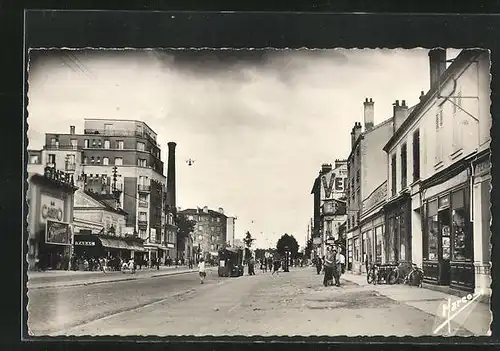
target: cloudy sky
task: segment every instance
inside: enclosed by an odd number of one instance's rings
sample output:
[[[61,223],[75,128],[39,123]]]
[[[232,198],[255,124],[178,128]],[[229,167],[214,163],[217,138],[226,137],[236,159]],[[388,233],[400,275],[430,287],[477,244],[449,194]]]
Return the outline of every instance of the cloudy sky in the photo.
[[[143,120],[157,132],[162,149],[162,158],[166,161],[167,141],[177,141],[177,202],[183,208],[208,206],[215,209],[222,206],[227,213],[237,216],[236,237],[243,237],[247,229],[256,237],[258,246],[271,246],[284,233],[292,234],[303,245],[312,211],[311,187],[322,163],[330,163],[339,158],[346,158],[350,150],[350,131],[353,124],[363,119],[363,102],[366,97],[375,100],[375,124],[390,117],[394,100],[406,100],[410,105],[417,104],[420,91],[429,89],[429,73],[427,50],[335,50],[202,51],[170,51],[100,50],[72,51],[67,55],[57,51],[31,51],[29,73],[28,137],[30,149],[40,149],[44,142],[44,132],[68,133],[70,125],[75,125],[78,133],[83,133],[83,118],[107,118]],[[191,157],[196,163],[190,168],[185,161]],[[451,50],[449,56],[454,57],[458,51]]]

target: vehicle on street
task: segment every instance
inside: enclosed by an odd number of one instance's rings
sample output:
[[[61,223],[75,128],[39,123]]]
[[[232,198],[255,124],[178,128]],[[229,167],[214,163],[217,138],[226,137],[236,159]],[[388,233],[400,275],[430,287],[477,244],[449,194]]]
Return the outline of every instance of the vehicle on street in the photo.
[[[219,251],[219,256],[218,275],[221,277],[238,277],[243,275],[243,249],[228,247]]]

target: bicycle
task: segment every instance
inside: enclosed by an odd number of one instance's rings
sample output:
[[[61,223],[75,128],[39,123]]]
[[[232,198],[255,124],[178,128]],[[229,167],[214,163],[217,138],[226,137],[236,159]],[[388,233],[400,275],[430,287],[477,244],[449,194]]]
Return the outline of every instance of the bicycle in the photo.
[[[403,275],[402,271],[404,271],[406,266],[408,266],[408,263],[401,263],[391,271],[388,277],[388,284],[394,285],[392,284],[403,282],[403,284],[407,284],[422,287],[423,276],[424,276],[423,270],[413,263],[411,263],[411,267],[409,271],[401,281],[401,276]]]

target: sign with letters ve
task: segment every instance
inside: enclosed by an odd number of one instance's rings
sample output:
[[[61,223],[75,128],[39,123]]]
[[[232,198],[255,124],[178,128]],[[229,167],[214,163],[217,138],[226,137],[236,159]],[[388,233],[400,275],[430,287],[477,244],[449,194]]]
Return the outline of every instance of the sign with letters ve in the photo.
[[[72,234],[71,233],[71,229],[68,223],[56,222],[58,221],[47,220],[46,225],[46,243],[52,244],[65,245],[71,245]]]

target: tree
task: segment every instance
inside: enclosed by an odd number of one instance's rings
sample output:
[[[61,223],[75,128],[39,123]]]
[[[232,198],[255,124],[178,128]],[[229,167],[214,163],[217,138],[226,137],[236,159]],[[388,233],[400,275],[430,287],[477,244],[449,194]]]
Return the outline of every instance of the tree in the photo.
[[[243,240],[244,243],[246,247],[245,250],[245,260],[247,261],[250,259],[251,255],[251,247],[255,239],[254,239],[249,231],[247,231],[244,239]]]
[[[296,258],[297,256],[298,251],[299,247],[297,240],[292,236],[294,235],[288,235],[286,232],[278,241],[276,247],[277,250],[279,254],[283,256],[285,252],[285,248],[288,247],[288,251],[290,252],[291,258]]]
[[[176,219],[176,225],[178,229],[177,234],[177,257],[179,257],[180,248],[184,248],[186,238],[193,232],[196,224],[196,221],[188,219],[185,215],[181,214],[177,214]]]

